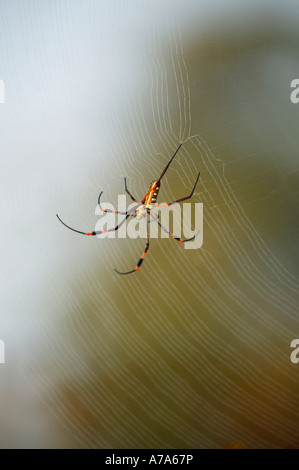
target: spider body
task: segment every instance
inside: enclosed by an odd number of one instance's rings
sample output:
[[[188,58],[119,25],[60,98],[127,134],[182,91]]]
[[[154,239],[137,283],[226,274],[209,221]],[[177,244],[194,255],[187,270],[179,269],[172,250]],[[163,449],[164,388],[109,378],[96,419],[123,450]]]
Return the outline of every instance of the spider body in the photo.
[[[152,181],[148,192],[144,197],[142,201],[142,205],[143,203],[145,207],[150,210],[152,208],[152,204],[156,203],[160,188],[160,185],[158,180],[154,180],[156,181]]]
[[[114,211],[107,209],[101,207],[100,199],[103,192],[100,193],[98,200],[98,204],[102,212],[113,213],[123,215],[125,216],[123,220],[114,227],[106,230],[89,232],[84,232],[74,229],[63,222],[57,214],[56,215],[60,222],[69,229],[80,234],[89,236],[93,236],[112,231],[117,231],[129,217],[135,217],[139,220],[146,218],[147,220],[147,227],[149,222],[154,221],[159,225],[161,229],[170,235],[174,239],[180,242],[187,242],[193,240],[197,234],[188,239],[183,239],[174,235],[174,234],[168,231],[160,222],[158,216],[151,214],[151,210],[156,207],[162,207],[171,205],[191,198],[192,197],[199,179],[200,173],[198,175],[190,195],[183,197],[172,202],[160,205],[156,203],[161,185],[161,181],[172,161],[183,144],[180,144],[158,179],[151,182],[150,187],[140,203],[132,196],[127,187],[126,178],[125,179],[125,190],[130,197],[136,204],[133,208],[126,212]],[[147,229],[147,239],[145,249],[135,268],[127,272],[121,272],[114,270],[119,274],[130,274],[139,270],[142,264],[149,247],[149,238],[148,227]]]

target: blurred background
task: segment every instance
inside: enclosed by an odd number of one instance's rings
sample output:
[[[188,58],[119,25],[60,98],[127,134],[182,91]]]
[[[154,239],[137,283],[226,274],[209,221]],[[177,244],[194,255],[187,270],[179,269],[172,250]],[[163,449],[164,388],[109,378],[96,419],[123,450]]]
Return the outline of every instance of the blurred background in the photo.
[[[5,342],[6,364],[0,364],[0,447],[147,448],[297,448],[299,436],[299,366],[290,362],[290,341],[299,337],[298,293],[298,182],[299,106],[290,101],[292,79],[299,78],[299,7],[297,1],[175,0],[155,1],[39,0],[0,0],[0,77],[5,83],[5,104],[0,104],[1,204],[0,338]],[[189,193],[199,170],[202,174],[193,201],[204,203],[203,248],[188,251],[171,239],[153,239],[141,271],[130,276],[118,276],[113,269],[132,270],[144,249],[144,240],[88,238],[69,231],[56,220],[56,212],[68,224],[80,230],[92,231],[99,216],[95,211],[99,192],[104,189],[103,200],[116,205],[118,194],[124,194],[123,179],[127,175],[129,190],[140,200],[182,140],[182,149],[163,180],[159,201],[170,201]]]

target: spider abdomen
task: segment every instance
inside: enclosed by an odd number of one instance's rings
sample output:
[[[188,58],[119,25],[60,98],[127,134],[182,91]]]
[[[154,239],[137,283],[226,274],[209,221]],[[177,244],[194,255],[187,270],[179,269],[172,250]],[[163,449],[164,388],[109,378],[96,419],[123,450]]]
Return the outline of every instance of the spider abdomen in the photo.
[[[153,193],[152,197],[150,202],[152,203],[156,203],[159,191],[160,188],[157,186]]]
[[[151,208],[151,204],[152,204],[156,203],[159,192],[160,186],[161,185],[157,182],[159,181],[153,181],[150,186],[149,190],[145,198],[144,203],[145,207],[149,209]]]

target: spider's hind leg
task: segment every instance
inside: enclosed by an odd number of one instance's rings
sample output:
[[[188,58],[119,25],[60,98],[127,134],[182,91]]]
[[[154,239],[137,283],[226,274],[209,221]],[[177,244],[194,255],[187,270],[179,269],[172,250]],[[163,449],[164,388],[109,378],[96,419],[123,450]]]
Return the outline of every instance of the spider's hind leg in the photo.
[[[170,235],[173,239],[183,243],[186,242],[194,240],[195,238],[199,233],[199,231],[194,235],[190,238],[186,239],[183,239],[175,235],[171,232],[166,229],[160,222],[158,218],[153,215],[150,215],[153,217],[153,221],[156,221],[159,226],[160,226],[162,230]]]
[[[123,220],[114,227],[113,228],[100,231],[86,232],[80,231],[69,226],[61,220],[57,213],[56,215],[57,217],[60,222],[66,227],[72,231],[81,234],[88,236],[94,236],[118,230],[128,218],[130,215],[131,214],[127,214]]]
[[[147,229],[147,238],[146,245],[144,251],[142,255],[137,263],[136,267],[132,270],[128,272],[121,272],[115,269],[114,270],[117,274],[124,275],[133,273],[139,270],[144,260],[146,254],[149,248],[149,237],[148,228]],[[147,226],[146,224],[146,227],[149,227]]]

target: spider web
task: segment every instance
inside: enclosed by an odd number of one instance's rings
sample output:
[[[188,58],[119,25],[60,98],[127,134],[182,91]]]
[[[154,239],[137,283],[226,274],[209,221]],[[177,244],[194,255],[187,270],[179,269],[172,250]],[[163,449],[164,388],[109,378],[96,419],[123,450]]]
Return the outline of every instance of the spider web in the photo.
[[[237,23],[231,16],[235,3],[224,13],[222,23],[214,22],[212,10],[186,2],[158,2],[136,7],[135,3],[110,2],[103,12],[96,1],[62,2],[48,9],[47,23],[42,8],[32,1],[30,16],[24,5],[24,20],[12,15],[16,12],[2,9],[4,45],[13,53],[4,70],[19,101],[7,106],[3,144],[15,158],[6,163],[11,178],[2,177],[6,194],[13,179],[20,184],[4,212],[7,225],[12,221],[11,211],[20,210],[27,217],[19,221],[23,233],[2,240],[7,252],[15,242],[14,260],[19,261],[17,273],[10,267],[11,279],[3,273],[5,308],[1,326],[10,360],[2,386],[4,393],[10,393],[10,407],[19,406],[18,434],[12,431],[2,438],[2,445],[50,445],[113,448],[142,448],[289,447],[298,437],[297,395],[299,382],[296,366],[290,362],[290,341],[298,336],[298,274],[295,230],[298,226],[297,157],[297,113],[289,98],[289,83],[299,72],[294,66],[298,34],[290,35],[276,20],[276,8],[249,7],[245,14],[237,11]],[[116,203],[118,194],[124,194],[123,179],[126,175],[130,191],[139,201],[148,189],[149,182],[159,175],[180,142],[184,144],[162,181],[159,201],[171,201],[190,193],[199,170],[202,174],[193,201],[204,203],[203,248],[188,251],[171,239],[151,240],[150,249],[138,274],[118,278],[113,269],[132,270],[144,249],[145,240],[91,240],[63,230],[54,219],[56,210],[74,228],[93,230],[95,202],[101,189],[105,190],[101,201]],[[23,48],[20,40],[24,33],[30,47],[24,67],[25,84],[11,78]],[[35,104],[47,121],[43,128],[30,115],[30,103]],[[7,427],[13,429],[3,396],[0,406]],[[14,117],[23,149],[15,147]],[[48,67],[44,54],[57,67],[57,75]],[[18,396],[17,387],[26,388],[27,398]],[[34,412],[34,420],[25,413],[29,402]],[[31,438],[27,437],[21,419],[30,427]],[[14,30],[21,30],[17,39],[11,39]],[[10,265],[8,254],[4,254],[5,267]],[[38,440],[41,420],[46,423]],[[23,178],[30,161],[28,180]]]

